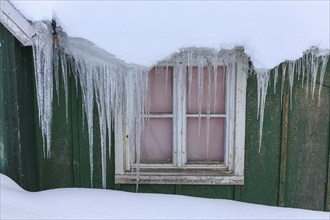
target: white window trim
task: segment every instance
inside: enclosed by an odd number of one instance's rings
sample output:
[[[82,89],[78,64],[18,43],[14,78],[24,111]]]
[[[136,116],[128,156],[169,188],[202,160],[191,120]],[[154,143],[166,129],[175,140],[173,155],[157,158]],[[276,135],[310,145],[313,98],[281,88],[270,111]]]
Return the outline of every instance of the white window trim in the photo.
[[[194,165],[181,168],[177,168],[176,165],[183,166],[184,161],[180,159],[177,161],[173,161],[174,166],[169,164],[158,164],[146,165],[140,164],[141,169],[138,174],[131,169],[128,154],[128,150],[125,132],[124,123],[120,122],[121,118],[116,121],[115,144],[115,183],[118,184],[149,184],[192,184],[215,185],[244,185],[244,166],[245,132],[245,114],[246,104],[247,64],[243,61],[238,59],[231,63],[231,70],[226,77],[232,85],[225,87],[229,89],[227,92],[229,96],[235,95],[233,100],[226,97],[227,105],[226,111],[230,121],[229,126],[226,126],[226,134],[228,143],[224,146],[233,146],[226,149],[228,153],[225,152],[225,165],[216,166],[208,165],[198,166]],[[180,122],[177,130],[173,132],[175,139],[177,134],[184,130]],[[178,81],[173,77],[173,86],[186,86],[184,85],[176,85]],[[185,138],[183,138],[183,143],[179,143],[179,148],[185,146]],[[174,100],[177,103],[185,105],[185,102],[178,102]],[[234,111],[229,111],[229,108],[234,109]],[[238,58],[236,52],[234,57]],[[178,119],[179,122],[185,121]],[[173,106],[175,112],[176,106]]]

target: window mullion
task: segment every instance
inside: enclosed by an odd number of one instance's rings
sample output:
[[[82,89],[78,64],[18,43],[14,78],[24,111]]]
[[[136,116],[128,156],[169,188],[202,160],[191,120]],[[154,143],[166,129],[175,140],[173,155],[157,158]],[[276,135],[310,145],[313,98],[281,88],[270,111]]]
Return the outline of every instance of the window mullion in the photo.
[[[177,144],[176,148],[177,152],[177,166],[181,168],[184,164],[185,151],[184,138],[184,126],[185,117],[184,113],[185,103],[184,91],[183,93],[185,87],[184,68],[183,64],[179,63],[176,67],[175,73],[177,76],[177,84],[175,93],[177,97],[176,106],[176,120],[177,126],[176,124],[177,132],[176,130],[177,139],[176,144]]]
[[[186,141],[187,135],[186,136],[187,129],[186,105],[186,91],[187,87],[186,86],[187,72],[187,68],[181,64],[181,77],[182,77],[180,81],[181,82],[180,91],[181,102],[180,103],[181,107],[180,111],[181,115],[181,121],[180,119],[181,127],[181,141],[182,139],[181,148],[181,153],[182,151],[181,158],[181,167],[185,165],[187,161],[187,139]]]
[[[178,139],[178,115],[178,74],[177,68],[175,65],[173,68],[173,162],[174,166],[178,166],[179,162],[179,158]]]
[[[235,102],[234,104],[235,99],[231,97],[235,97],[235,90],[236,68],[235,63],[231,63],[229,66],[229,70],[226,74],[228,77],[227,85],[228,89],[228,95],[229,95],[227,103],[227,117],[226,124],[227,133],[226,138],[227,136],[226,151],[226,159],[225,164],[229,167],[229,171],[233,169],[233,160],[234,154],[233,150],[234,140],[234,127],[235,107]]]
[[[230,85],[231,79],[231,74],[229,73],[230,67],[228,64],[224,65],[226,81],[226,93],[225,97],[226,107],[226,111],[225,130],[226,130],[225,135],[225,139],[224,158],[224,162],[227,167],[228,165],[229,148],[230,138],[230,113],[231,115],[230,106],[230,99],[231,95],[230,93],[231,83]]]

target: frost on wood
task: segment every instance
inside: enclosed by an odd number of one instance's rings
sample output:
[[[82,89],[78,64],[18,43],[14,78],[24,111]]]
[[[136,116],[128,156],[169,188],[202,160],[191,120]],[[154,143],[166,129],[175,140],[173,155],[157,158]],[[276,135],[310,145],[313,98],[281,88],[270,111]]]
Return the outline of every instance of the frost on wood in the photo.
[[[119,116],[123,117],[128,131],[130,135],[129,142],[130,145],[139,143],[141,130],[141,116],[145,109],[145,104],[147,75],[147,68],[135,65],[129,65],[103,50],[97,47],[90,42],[86,40],[78,38],[71,38],[59,29],[58,31],[58,43],[54,43],[49,24],[42,22],[37,22],[33,25],[39,33],[34,37],[33,48],[34,56],[36,85],[39,115],[39,119],[44,140],[45,145],[44,149],[45,157],[50,158],[52,118],[53,88],[54,82],[53,73],[55,77],[55,89],[58,94],[59,80],[58,82],[60,71],[62,74],[62,80],[64,85],[66,105],[67,109],[68,95],[68,82],[69,66],[73,75],[81,90],[82,95],[83,109],[86,115],[89,141],[91,184],[93,187],[93,153],[94,149],[93,142],[93,119],[94,103],[96,103],[99,118],[100,126],[102,177],[102,187],[106,188],[106,158],[111,156],[111,131],[114,120]]]
[[[285,61],[281,65],[282,72],[281,91],[281,105],[283,108],[283,92],[285,80],[285,75],[288,74],[289,82],[290,108],[292,108],[293,90],[293,86],[296,73],[297,77],[297,81],[301,79],[302,83],[302,87],[305,87],[306,91],[306,99],[311,91],[311,98],[314,99],[315,89],[316,83],[318,80],[320,85],[318,92],[318,106],[320,103],[321,93],[324,77],[328,63],[329,57],[329,50],[321,50],[315,47],[313,47],[304,52],[302,57],[296,60]],[[262,141],[263,122],[265,103],[267,92],[268,83],[270,76],[271,70],[256,70],[255,72],[257,76],[258,104],[258,110],[257,110],[260,122],[259,139],[259,155]],[[276,91],[276,85],[280,66],[277,66],[272,70],[274,74],[274,94]],[[316,79],[319,75],[319,80]]]

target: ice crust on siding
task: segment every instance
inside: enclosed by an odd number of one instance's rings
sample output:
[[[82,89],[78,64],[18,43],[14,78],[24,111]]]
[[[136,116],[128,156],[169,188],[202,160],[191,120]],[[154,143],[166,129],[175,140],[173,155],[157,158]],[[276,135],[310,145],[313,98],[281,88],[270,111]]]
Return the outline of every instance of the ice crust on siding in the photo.
[[[73,38],[69,37],[62,31],[58,28],[58,44],[53,44],[53,37],[51,33],[50,24],[46,22],[35,22],[34,26],[38,34],[34,37],[33,46],[36,84],[39,119],[44,141],[44,154],[48,159],[51,155],[51,138],[53,91],[53,84],[58,94],[59,80],[59,75],[62,71],[62,79],[65,91],[66,109],[68,104],[68,75],[70,69],[81,90],[82,100],[82,106],[86,116],[89,141],[89,152],[91,180],[91,186],[93,186],[94,155],[93,154],[94,149],[93,130],[94,126],[93,122],[94,102],[98,111],[100,126],[102,177],[102,187],[106,189],[106,162],[107,156],[111,158],[111,146],[112,138],[111,133],[114,120],[121,115],[124,118],[126,129],[129,135],[128,141],[130,146],[139,145],[142,126],[141,117],[145,110],[145,100],[147,89],[147,84],[148,72],[146,67],[136,65],[128,64],[105,51],[97,47],[89,41],[79,38]],[[53,73],[55,77],[55,82],[54,84]],[[78,92],[78,85],[76,85]]]
[[[306,87],[306,98],[308,98],[309,92],[311,90],[311,98],[314,99],[315,90],[315,86],[317,81],[317,76],[319,76],[319,80],[320,85],[324,84],[323,83],[324,77],[328,63],[330,51],[328,50],[322,50],[316,47],[312,47],[304,52],[302,57],[296,60],[288,60],[284,62],[279,66],[276,67],[271,70],[254,70],[257,78],[258,107],[257,114],[260,120],[259,139],[259,155],[261,149],[262,139],[263,123],[265,103],[267,94],[268,82],[270,77],[270,73],[273,72],[274,74],[274,94],[276,91],[276,85],[278,78],[279,67],[281,66],[282,70],[281,93],[281,105],[283,108],[283,92],[285,80],[285,75],[288,74],[289,80],[290,108],[292,110],[293,83],[294,85],[295,73],[297,76],[297,80],[301,79],[302,83],[302,87]],[[319,86],[318,95],[318,106],[320,103],[320,99],[322,87],[323,86]]]

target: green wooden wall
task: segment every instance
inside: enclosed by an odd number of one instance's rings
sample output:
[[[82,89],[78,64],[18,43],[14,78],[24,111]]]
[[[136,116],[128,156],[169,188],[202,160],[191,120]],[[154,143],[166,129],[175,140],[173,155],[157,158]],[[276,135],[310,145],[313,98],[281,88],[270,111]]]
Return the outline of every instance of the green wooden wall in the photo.
[[[290,105],[287,78],[284,90],[284,109],[281,105],[281,69],[276,86],[276,93],[274,93],[273,73],[269,82],[265,111],[262,147],[259,155],[259,122],[257,116],[257,81],[255,75],[248,78],[247,95],[246,120],[245,184],[240,186],[176,185],[139,185],[139,192],[154,193],[164,193],[213,198],[221,198],[268,205],[305,208],[316,210],[330,210],[330,172],[329,168],[330,128],[329,109],[330,91],[330,65],[328,65],[326,77],[322,86],[321,102],[318,108],[317,95],[313,101],[310,96],[306,98],[306,87],[301,87],[301,80],[294,79],[292,109]],[[69,75],[69,93],[68,120],[66,120],[64,90],[61,83],[59,96],[55,94],[53,106],[54,112],[52,143],[51,152],[53,157],[49,159],[43,159],[41,135],[37,120],[37,113],[31,48],[22,48],[16,40],[0,25],[0,41],[5,41],[0,48],[0,123],[0,146],[1,172],[8,175],[25,188],[31,190],[37,190],[64,187],[91,187],[90,182],[89,152],[86,116],[83,124],[81,91],[75,87],[74,77]],[[94,128],[94,187],[101,188],[100,139],[97,112],[95,107]],[[119,185],[114,183],[114,155],[107,163],[107,188],[135,192],[135,185]],[[317,82],[316,91],[320,85]]]
[[[5,173],[26,189],[34,191],[39,189],[37,176],[38,168],[34,125],[36,123],[34,115],[35,109],[33,103],[34,97],[33,74],[33,65],[32,48],[28,47],[21,47],[21,44],[7,31],[5,27],[0,24],[0,114],[0,172]]]

